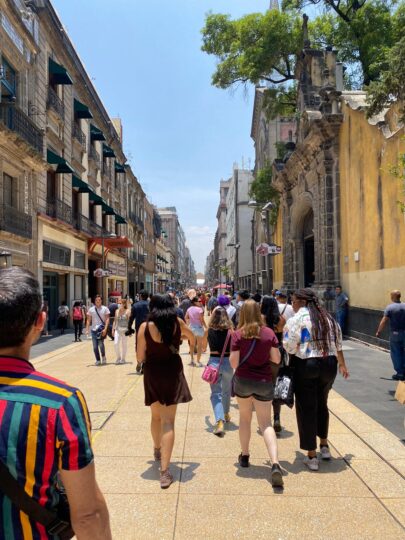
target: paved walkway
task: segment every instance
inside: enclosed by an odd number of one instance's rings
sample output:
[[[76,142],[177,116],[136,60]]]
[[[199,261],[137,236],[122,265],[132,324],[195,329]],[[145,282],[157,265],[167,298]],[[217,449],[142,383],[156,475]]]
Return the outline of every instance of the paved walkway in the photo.
[[[285,473],[285,490],[273,490],[269,481],[269,466],[264,443],[254,422],[251,449],[251,468],[241,470],[236,464],[239,451],[237,425],[233,422],[222,440],[211,434],[213,419],[209,399],[209,386],[201,380],[201,369],[186,366],[185,370],[194,399],[190,404],[179,406],[172,468],[176,481],[167,491],[160,490],[158,469],[152,458],[152,443],[149,431],[149,410],[143,404],[142,376],[136,376],[134,363],[117,366],[111,363],[104,367],[94,367],[90,342],[70,345],[34,360],[37,368],[78,386],[84,391],[92,416],[97,473],[98,479],[109,505],[114,539],[121,540],[262,538],[267,539],[358,539],[405,538],[405,447],[397,437],[336,392],[332,393],[330,401],[331,415],[330,443],[334,460],[322,464],[319,473],[311,473],[302,464],[303,453],[299,450],[294,412],[283,407],[282,418],[285,429],[279,441],[280,460]],[[112,344],[107,342],[108,358],[113,358]],[[237,411],[233,405],[232,412],[233,420],[237,423]],[[188,354],[182,356],[188,364]]]

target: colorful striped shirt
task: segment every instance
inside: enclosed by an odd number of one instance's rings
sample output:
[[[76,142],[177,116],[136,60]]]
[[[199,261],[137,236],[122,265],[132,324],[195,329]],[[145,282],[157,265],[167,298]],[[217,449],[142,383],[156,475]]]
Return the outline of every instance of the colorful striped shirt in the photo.
[[[89,415],[85,399],[79,390],[47,375],[38,372],[28,361],[21,359],[0,357],[0,458],[27,493],[49,509],[54,509],[58,502],[58,493],[56,486],[58,469],[71,470],[79,470],[94,461],[91,445],[91,428]],[[17,509],[7,497],[0,492],[0,537],[9,540],[41,540],[58,538],[49,535],[41,524],[31,521],[26,514]]]

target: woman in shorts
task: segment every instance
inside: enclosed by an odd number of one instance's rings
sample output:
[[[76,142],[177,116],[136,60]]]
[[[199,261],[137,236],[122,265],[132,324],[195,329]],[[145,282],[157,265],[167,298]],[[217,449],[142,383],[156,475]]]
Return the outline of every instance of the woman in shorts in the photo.
[[[203,344],[205,333],[207,327],[204,318],[204,312],[199,301],[198,297],[195,296],[191,301],[191,305],[187,310],[185,318],[186,324],[188,324],[192,332],[196,339],[197,347],[197,362],[199,367],[202,367],[201,356],[203,348]],[[194,347],[190,347],[191,365],[195,367],[194,358]]]
[[[272,463],[271,480],[273,487],[283,487],[282,472],[278,461],[277,438],[271,422],[272,402],[274,394],[274,382],[272,376],[271,363],[280,364],[280,353],[277,339],[273,331],[265,326],[261,316],[259,304],[252,300],[246,300],[241,307],[238,329],[232,336],[230,363],[235,370],[234,389],[239,408],[239,437],[242,450],[238,458],[241,467],[249,467],[249,446],[251,435],[251,426],[253,405],[256,412],[257,419]]]

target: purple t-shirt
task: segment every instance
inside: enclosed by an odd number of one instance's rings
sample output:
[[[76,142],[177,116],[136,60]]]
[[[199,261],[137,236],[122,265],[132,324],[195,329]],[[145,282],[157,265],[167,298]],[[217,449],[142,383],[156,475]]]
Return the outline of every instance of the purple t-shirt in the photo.
[[[189,318],[190,325],[197,326],[202,326],[201,319],[201,314],[203,314],[203,309],[194,305],[187,310],[187,314]]]
[[[249,379],[265,381],[271,381],[272,379],[270,360],[270,351],[272,347],[278,347],[278,341],[273,330],[267,327],[262,327],[260,331],[260,339],[257,339],[255,347],[249,358],[241,367],[237,368],[235,373],[239,377]],[[240,351],[240,362],[247,355],[252,343],[252,339],[246,339],[242,337],[241,330],[237,330],[232,336],[231,351]]]

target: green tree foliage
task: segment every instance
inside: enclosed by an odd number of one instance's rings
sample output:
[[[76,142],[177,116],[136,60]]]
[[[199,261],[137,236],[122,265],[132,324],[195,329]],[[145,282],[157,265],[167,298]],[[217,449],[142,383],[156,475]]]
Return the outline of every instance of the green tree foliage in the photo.
[[[250,187],[249,196],[258,203],[260,209],[268,202],[272,202],[274,206],[271,209],[269,213],[269,221],[271,225],[275,225],[277,219],[280,200],[280,193],[272,184],[272,169],[270,165],[266,165],[264,168],[258,171]]]

